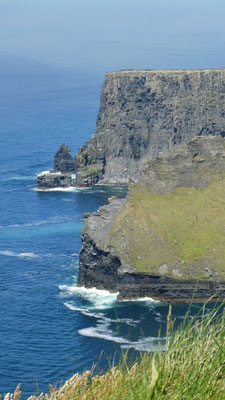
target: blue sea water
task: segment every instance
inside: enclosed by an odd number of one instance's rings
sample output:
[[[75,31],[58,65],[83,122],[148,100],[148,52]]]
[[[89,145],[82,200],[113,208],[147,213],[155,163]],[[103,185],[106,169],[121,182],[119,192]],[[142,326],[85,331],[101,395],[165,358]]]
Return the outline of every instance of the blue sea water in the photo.
[[[37,173],[52,168],[54,154],[61,143],[68,143],[74,155],[77,150],[90,136],[94,131],[103,76],[78,71],[56,70],[19,61],[15,62],[8,61],[1,64],[0,113],[1,117],[0,134],[0,331],[0,395],[14,390],[19,382],[24,395],[47,391],[49,382],[59,384],[76,372],[81,372],[92,367],[98,360],[102,350],[104,351],[101,363],[102,368],[107,365],[107,360],[122,348],[130,347],[136,350],[153,350],[157,344],[158,331],[161,326],[162,333],[162,345],[165,341],[165,330],[168,305],[149,300],[120,303],[116,301],[116,295],[92,289],[76,288],[76,281],[78,273],[78,257],[81,244],[80,236],[83,225],[82,213],[96,210],[99,206],[107,203],[107,199],[113,194],[123,198],[127,189],[119,187],[96,187],[92,189],[68,191],[41,192],[35,191]],[[188,306],[180,304],[173,307],[173,315],[181,323]],[[195,305],[196,312],[201,306]]]

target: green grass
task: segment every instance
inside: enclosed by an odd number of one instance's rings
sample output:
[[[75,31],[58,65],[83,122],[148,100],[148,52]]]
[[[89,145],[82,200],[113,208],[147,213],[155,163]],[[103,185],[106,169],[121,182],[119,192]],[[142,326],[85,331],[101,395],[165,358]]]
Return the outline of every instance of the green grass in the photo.
[[[168,276],[173,275],[174,268],[178,270],[182,279],[214,279],[218,277],[225,280],[225,179],[222,174],[204,189],[186,188],[179,188],[172,193],[162,194],[151,193],[146,187],[139,184],[131,186],[129,199],[118,215],[110,232],[110,243],[117,248],[122,258],[133,265],[141,272],[158,273],[159,266],[166,262],[168,266]],[[208,272],[210,267],[210,275]]]
[[[140,358],[131,364],[127,362],[126,354],[122,354],[120,364],[115,367],[109,367],[106,373],[94,375],[93,372],[88,371],[81,375],[76,375],[57,391],[50,384],[50,394],[37,398],[44,400],[199,400],[223,400],[225,391],[225,318],[224,305],[220,305],[209,312],[205,306],[197,317],[192,318],[187,314],[182,324],[175,330],[170,307],[167,319],[167,341],[165,353],[163,352],[159,343],[158,351],[154,353],[143,353]],[[20,396],[20,391],[17,387],[16,397],[11,397],[11,400],[18,400]]]
[[[98,172],[97,166],[96,168],[94,165],[88,165],[81,171],[84,173],[88,176],[92,175]]]

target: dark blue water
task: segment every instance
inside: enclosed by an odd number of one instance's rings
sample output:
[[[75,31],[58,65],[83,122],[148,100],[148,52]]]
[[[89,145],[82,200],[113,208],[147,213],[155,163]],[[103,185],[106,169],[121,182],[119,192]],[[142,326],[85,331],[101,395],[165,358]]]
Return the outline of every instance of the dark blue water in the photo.
[[[81,245],[80,235],[83,224],[82,212],[95,211],[99,206],[107,203],[107,198],[113,194],[122,197],[127,191],[123,188],[106,188],[98,187],[88,190],[78,190],[71,192],[38,192],[34,190],[36,185],[36,174],[53,166],[53,156],[61,142],[68,143],[74,155],[79,146],[87,140],[94,131],[99,102],[99,97],[103,76],[78,71],[72,72],[54,70],[21,63],[1,63],[0,112],[1,117],[0,132],[1,145],[0,150],[0,319],[0,394],[14,390],[20,381],[23,394],[47,391],[49,382],[59,384],[74,373],[90,369],[98,360],[102,349],[108,358],[120,348],[130,347],[137,350],[154,349],[157,344],[158,331],[161,326],[164,339],[168,306],[151,300],[133,302],[117,303],[115,295],[94,290],[76,289],[76,282],[78,271],[78,256]],[[187,305],[176,305],[172,311],[178,322],[182,321]],[[107,358],[103,356],[102,367],[107,364]]]

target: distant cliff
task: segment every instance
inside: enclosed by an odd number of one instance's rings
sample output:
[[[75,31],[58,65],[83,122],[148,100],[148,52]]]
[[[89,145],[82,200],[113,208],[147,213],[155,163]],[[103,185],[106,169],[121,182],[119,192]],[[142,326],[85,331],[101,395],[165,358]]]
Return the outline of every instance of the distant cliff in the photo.
[[[160,156],[144,164],[139,183],[131,185],[128,200],[112,200],[109,205],[101,208],[95,213],[85,216],[85,226],[82,233],[82,247],[80,255],[78,284],[90,287],[104,288],[118,292],[121,298],[132,298],[149,296],[157,299],[169,301],[190,301],[194,296],[196,301],[203,301],[213,295],[218,299],[225,299],[225,137],[198,137],[172,150],[165,156]]]
[[[101,94],[100,108],[97,119],[95,132],[88,142],[81,147],[74,161],[68,158],[68,151],[64,161],[65,152],[59,149],[54,171],[63,173],[65,179],[53,176],[52,186],[61,185],[68,186],[70,182],[71,171],[73,165],[76,173],[76,180],[73,184],[79,186],[89,186],[98,182],[109,183],[126,183],[130,181],[138,181],[140,171],[145,160],[149,160],[160,154],[166,154],[171,148],[196,136],[218,135],[225,136],[225,69],[208,69],[204,70],[129,70],[107,73],[105,79]],[[42,174],[39,186],[45,188],[45,178]],[[51,178],[48,174],[46,178],[48,188]]]
[[[97,119],[96,131],[89,141],[80,149],[76,159],[78,176],[81,176],[80,182],[82,185],[82,174],[88,173],[88,168],[92,167],[92,171],[100,174],[99,178],[105,182],[114,183],[127,182],[131,179],[137,181],[144,161],[152,158],[161,153],[165,153],[174,146],[190,139],[195,136],[218,135],[225,136],[225,69],[205,70],[131,70],[107,73],[105,79],[102,90],[100,108]]]

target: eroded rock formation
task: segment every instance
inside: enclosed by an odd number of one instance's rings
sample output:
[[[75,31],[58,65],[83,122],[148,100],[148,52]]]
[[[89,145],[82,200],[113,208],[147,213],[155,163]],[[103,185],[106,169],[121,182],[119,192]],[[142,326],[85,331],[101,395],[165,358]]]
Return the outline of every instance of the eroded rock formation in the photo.
[[[218,135],[225,136],[225,69],[208,70],[131,70],[114,72],[106,74],[101,94],[100,108],[97,119],[96,130],[93,136],[80,150],[76,158],[77,162],[77,169],[81,170],[90,164],[103,174],[103,182],[116,183],[127,182],[131,179],[137,181],[143,164],[146,159],[151,159],[160,154],[166,154],[169,149],[196,136]]]
[[[144,162],[152,159],[158,155],[167,153],[170,149],[195,137],[212,135],[225,136],[225,69],[207,69],[205,70],[129,70],[113,72],[106,74],[101,94],[100,109],[98,114],[95,133],[79,150],[75,158],[75,166],[68,148],[63,144],[57,152],[55,159],[55,170],[70,174],[74,167],[76,169],[76,186],[90,186],[97,183],[127,183],[131,181],[137,182]]]
[[[144,164],[139,183],[131,186],[128,200],[114,200],[107,206],[101,207],[97,212],[85,216],[85,226],[82,233],[83,244],[80,256],[78,284],[90,287],[104,288],[118,292],[120,298],[152,297],[158,299],[170,301],[189,301],[194,297],[195,301],[203,301],[214,295],[216,299],[225,299],[225,218],[224,207],[225,187],[225,139],[210,136],[196,138],[163,156],[159,157]]]
[[[75,163],[71,154],[71,151],[67,145],[63,144],[61,144],[58,150],[55,155],[54,162],[54,169],[55,171],[59,171],[63,173],[66,172],[74,172],[75,170]]]

